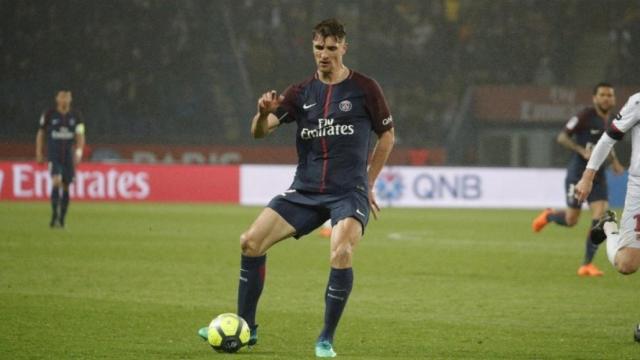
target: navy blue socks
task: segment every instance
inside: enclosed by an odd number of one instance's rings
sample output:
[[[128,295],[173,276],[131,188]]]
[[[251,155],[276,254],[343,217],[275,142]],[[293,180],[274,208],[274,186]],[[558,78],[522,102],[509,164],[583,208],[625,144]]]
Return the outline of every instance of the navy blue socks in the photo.
[[[52,219],[57,219],[58,217],[58,211],[60,203],[60,188],[55,186],[53,186],[51,190],[51,195],[50,199],[51,201],[52,215]]]
[[[68,207],[70,199],[69,198],[69,190],[67,189],[68,190],[63,190],[62,195],[62,197],[60,205],[60,220],[61,224],[64,224],[64,222]]]
[[[559,225],[563,226],[567,226],[567,224],[565,218],[565,211],[555,211],[547,215],[547,219],[549,222],[553,222]]]
[[[588,264],[592,262],[600,243],[606,239],[606,236],[603,231],[598,231],[600,232],[590,230],[587,236],[585,244],[585,256],[582,264]],[[599,221],[597,219],[593,220],[592,219],[591,228]]]
[[[325,293],[325,307],[324,326],[318,340],[323,340],[333,342],[334,334],[346,304],[353,285],[353,273],[352,268],[342,269],[331,268],[328,284]]]
[[[238,293],[238,315],[246,320],[252,330],[256,327],[255,319],[258,301],[263,289],[266,270],[266,255],[258,257],[249,257],[242,255],[241,260],[241,264]]]

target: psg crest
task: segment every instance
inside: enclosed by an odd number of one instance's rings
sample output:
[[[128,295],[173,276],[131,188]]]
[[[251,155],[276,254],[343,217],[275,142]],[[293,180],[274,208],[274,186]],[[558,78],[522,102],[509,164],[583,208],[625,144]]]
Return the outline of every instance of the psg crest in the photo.
[[[349,100],[345,100],[339,103],[339,109],[344,112],[347,112],[351,110],[352,108],[352,104]]]

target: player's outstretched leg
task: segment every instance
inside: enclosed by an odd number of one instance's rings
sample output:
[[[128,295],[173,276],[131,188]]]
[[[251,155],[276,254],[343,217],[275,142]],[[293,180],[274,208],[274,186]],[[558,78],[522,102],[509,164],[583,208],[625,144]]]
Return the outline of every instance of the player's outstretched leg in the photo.
[[[266,271],[266,253],[269,248],[278,242],[295,234],[295,229],[281,216],[271,208],[265,208],[247,231],[240,236],[241,252],[241,263],[238,292],[237,313],[248,323],[251,332],[249,346],[257,344],[257,333],[256,314],[258,302],[263,289]],[[198,334],[206,340],[207,328],[200,328]]]
[[[545,209],[533,220],[532,225],[532,230],[537,233],[541,231],[546,225],[553,222],[561,226],[571,227],[575,225],[580,214],[580,210],[574,209],[570,209],[566,211],[563,210]]]
[[[353,283],[352,256],[353,250],[359,241],[362,235],[362,226],[360,222],[352,218],[347,218],[342,220],[334,227],[331,239],[331,268],[328,283],[325,292],[325,308],[324,325],[316,343],[315,351],[316,357],[335,357],[337,355],[333,349],[333,340],[336,329],[349,297]]]
[[[237,306],[238,314],[248,322],[251,334],[249,344],[251,347],[257,343],[257,326],[255,319],[258,301],[263,290],[266,271],[266,255],[256,257],[252,257],[241,255],[241,266],[239,280]]]

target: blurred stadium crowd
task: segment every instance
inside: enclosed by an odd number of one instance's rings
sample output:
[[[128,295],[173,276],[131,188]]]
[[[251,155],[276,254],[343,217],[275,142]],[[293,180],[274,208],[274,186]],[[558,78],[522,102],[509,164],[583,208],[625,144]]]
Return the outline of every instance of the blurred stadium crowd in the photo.
[[[172,1],[131,0],[92,1],[72,0],[0,0],[2,57],[0,61],[2,75],[0,107],[8,126],[0,137],[26,140],[32,138],[40,111],[51,101],[55,89],[66,87],[74,91],[76,102],[87,118],[91,140],[104,142],[193,143],[237,144],[247,142],[248,121],[258,92],[274,87],[282,91],[287,84],[313,74],[313,65],[309,43],[312,25],[320,19],[337,14],[346,23],[350,48],[347,64],[380,80],[400,126],[398,136],[401,144],[438,146],[466,88],[479,84],[505,84],[574,85],[581,81],[576,63],[589,54],[584,47],[603,45],[596,61],[614,84],[639,84],[640,5],[634,1],[565,0],[561,1],[533,0],[377,0],[339,1],[249,0],[227,1],[190,0]]]

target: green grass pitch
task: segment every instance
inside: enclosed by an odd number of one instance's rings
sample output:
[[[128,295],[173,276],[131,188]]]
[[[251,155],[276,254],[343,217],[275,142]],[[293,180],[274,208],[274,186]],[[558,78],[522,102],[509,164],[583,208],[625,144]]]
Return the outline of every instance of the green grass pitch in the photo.
[[[47,203],[0,203],[0,359],[230,359],[313,359],[313,345],[322,322],[323,295],[328,273],[328,241],[313,234],[299,241],[291,240],[279,244],[269,254],[266,286],[259,309],[260,339],[258,347],[232,355],[216,354],[196,336],[196,330],[221,312],[235,312],[239,257],[238,236],[261,209],[233,206],[183,205],[125,205],[109,203],[72,203],[66,230],[50,230],[47,226],[49,211]],[[601,248],[596,262],[606,273],[603,278],[579,278],[575,273],[582,256],[587,223],[586,216],[575,230],[550,226],[538,235],[531,234],[530,221],[536,212],[507,210],[419,210],[385,209],[379,222],[372,221],[355,256],[355,287],[337,333],[335,347],[341,359],[639,359],[640,345],[632,340],[633,326],[640,321],[639,275],[626,277],[614,273]]]

